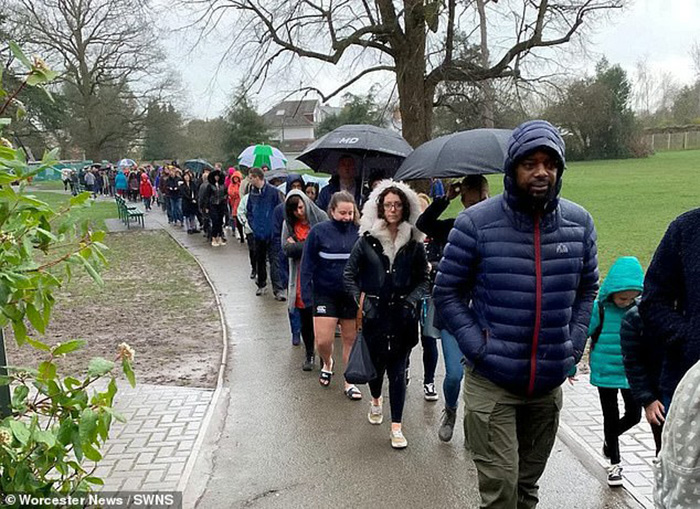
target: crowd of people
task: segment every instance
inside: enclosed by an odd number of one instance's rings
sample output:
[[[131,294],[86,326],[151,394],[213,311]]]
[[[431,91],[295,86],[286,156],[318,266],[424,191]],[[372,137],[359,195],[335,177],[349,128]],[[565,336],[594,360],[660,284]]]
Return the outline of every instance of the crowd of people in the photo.
[[[620,436],[640,421],[643,410],[653,432],[659,458],[657,499],[662,507],[691,507],[676,501],[689,494],[677,488],[692,484],[691,464],[699,458],[675,430],[695,428],[698,406],[671,405],[680,383],[684,403],[699,401],[700,374],[693,367],[700,359],[700,280],[697,261],[700,257],[700,209],[685,214],[671,223],[646,274],[635,256],[623,256],[614,262],[599,290],[596,233],[592,217],[584,208],[560,197],[565,169],[565,145],[557,129],[545,121],[527,121],[512,132],[504,165],[504,193],[490,199],[488,181],[482,176],[470,176],[446,186],[434,180],[429,195],[419,194],[406,185],[374,175],[364,189],[352,156],[341,157],[332,181],[321,189],[290,173],[283,182],[269,180],[266,168],[250,168],[246,175],[234,167],[224,174],[219,165],[198,175],[169,166],[155,173],[154,188],[171,224],[195,233],[202,229],[214,248],[226,242],[226,232],[247,246],[257,297],[266,295],[269,281],[275,299],[287,303],[292,346],[304,345],[303,371],[313,371],[319,362],[318,383],[328,389],[337,373],[334,336],[341,335],[343,365],[347,365],[360,328],[377,375],[369,384],[368,423],[383,424],[383,378],[388,378],[391,447],[401,450],[409,445],[402,424],[411,350],[420,342],[423,353],[423,392],[427,402],[441,399],[434,384],[440,343],[446,372],[442,387],[444,410],[436,429],[439,439],[447,443],[454,437],[460,389],[463,393],[465,440],[477,469],[482,508],[529,508],[538,504],[538,483],[554,445],[562,403],[562,383],[576,383],[576,370],[589,340],[590,383],[597,387],[603,416],[604,454],[611,461],[606,473],[610,487],[623,485]],[[343,379],[342,390],[348,400],[363,400],[362,389]],[[440,219],[452,201],[459,198],[464,209],[456,219]],[[131,188],[126,174],[116,186],[117,191]],[[619,415],[618,395],[624,403],[624,416]],[[152,178],[145,170],[137,180]]]

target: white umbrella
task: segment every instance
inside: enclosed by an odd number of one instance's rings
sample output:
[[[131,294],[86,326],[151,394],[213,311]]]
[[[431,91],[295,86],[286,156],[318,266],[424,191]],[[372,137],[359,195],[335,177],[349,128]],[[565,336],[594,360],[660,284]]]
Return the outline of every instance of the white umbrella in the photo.
[[[271,170],[285,168],[287,163],[287,157],[278,149],[269,145],[260,144],[247,147],[238,157],[239,164],[248,167],[260,167],[264,165],[268,166]]]

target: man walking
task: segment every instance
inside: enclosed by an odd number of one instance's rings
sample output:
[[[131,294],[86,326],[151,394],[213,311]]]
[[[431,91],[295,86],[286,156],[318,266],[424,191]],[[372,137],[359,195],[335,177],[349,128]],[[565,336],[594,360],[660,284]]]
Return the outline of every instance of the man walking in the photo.
[[[650,351],[662,353],[655,356],[656,366],[651,366],[648,374],[654,378],[658,377],[658,398],[652,402],[644,402],[646,415],[650,423],[661,425],[670,406],[673,394],[682,377],[700,358],[700,207],[681,215],[670,224],[656,251],[646,274],[642,299],[639,310],[644,326],[644,339],[655,343],[648,346]]]
[[[448,239],[435,281],[434,300],[447,329],[454,335],[466,360],[464,392],[466,440],[477,469],[482,508],[521,509],[536,507],[538,500],[538,482],[554,444],[562,401],[561,385],[583,354],[592,307],[598,286],[596,235],[592,218],[583,208],[559,197],[565,165],[565,145],[557,129],[546,121],[527,121],[512,132],[505,164],[504,193],[465,210],[458,217]]]
[[[326,212],[330,203],[332,195],[339,191],[347,191],[354,197],[359,208],[362,204],[362,179],[356,176],[355,161],[351,155],[340,156],[338,163],[337,174],[332,177],[327,185],[321,190],[316,203],[319,208]]]
[[[249,175],[250,182],[252,186],[246,208],[247,221],[253,231],[255,242],[255,255],[257,282],[256,296],[260,296],[265,293],[267,284],[267,260],[272,256],[271,244],[273,240],[273,213],[275,208],[281,201],[280,192],[275,188],[266,184],[263,171],[259,168],[251,168]]]

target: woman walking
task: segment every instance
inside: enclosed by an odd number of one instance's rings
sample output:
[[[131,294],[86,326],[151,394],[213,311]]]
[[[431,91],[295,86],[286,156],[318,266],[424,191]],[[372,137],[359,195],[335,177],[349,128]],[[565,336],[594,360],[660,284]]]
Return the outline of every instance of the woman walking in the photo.
[[[199,231],[196,227],[196,218],[198,210],[197,200],[198,198],[197,187],[192,173],[188,170],[186,170],[183,176],[184,180],[183,184],[180,188],[182,203],[183,216],[187,224],[187,233],[190,234],[198,233]]]
[[[142,173],[141,176],[140,190],[139,191],[145,207],[146,211],[151,211],[151,205],[152,199],[154,195],[154,189],[146,173]]]
[[[126,175],[123,171],[118,171],[115,177],[115,186],[117,194],[123,198],[126,198],[127,191],[128,187],[128,183]]]
[[[204,203],[206,208],[205,211],[209,215],[211,222],[211,245],[215,247],[223,245],[222,241],[224,220],[226,216],[227,198],[227,193],[224,185],[222,172],[216,168],[209,174],[208,179],[209,186],[206,191]]]
[[[314,326],[312,302],[303,300],[301,290],[304,283],[300,268],[305,243],[312,227],[328,219],[327,214],[320,209],[300,190],[291,190],[285,201],[285,220],[283,224],[281,238],[283,251],[289,260],[288,297],[288,304],[290,311],[294,308],[298,309],[301,319],[301,332],[306,351],[305,359],[302,369],[307,372],[313,369],[314,361]]]
[[[232,220],[231,226],[234,237],[237,230],[241,244],[245,242],[245,238],[242,225],[238,219],[238,209],[241,199],[241,190],[242,174],[234,168],[230,168],[229,171],[230,177],[230,181],[227,187],[228,196]]]
[[[350,352],[356,337],[356,326],[357,306],[351,295],[344,290],[343,271],[358,236],[359,214],[353,196],[344,190],[333,194],[329,206],[330,220],[321,223],[312,228],[307,240],[302,261],[302,295],[304,302],[313,302],[315,336],[318,353],[323,363],[319,380],[322,386],[326,387],[330,384],[334,366],[333,351],[336,327],[340,325],[343,348],[343,362],[347,365]],[[362,394],[356,386],[345,381],[344,392],[350,400],[358,400],[362,398]]]
[[[391,446],[398,449],[407,447],[408,443],[402,432],[402,418],[406,389],[405,371],[408,354],[418,341],[418,304],[427,291],[429,283],[427,259],[423,243],[424,235],[413,226],[421,212],[417,194],[402,182],[383,181],[372,191],[363,208],[363,216],[360,223],[360,237],[353,249],[344,271],[345,286],[358,305],[363,292],[362,315],[363,332],[378,377],[369,383],[372,398],[368,415],[369,423],[377,425],[383,423],[382,392],[384,373],[388,375],[391,413]]]

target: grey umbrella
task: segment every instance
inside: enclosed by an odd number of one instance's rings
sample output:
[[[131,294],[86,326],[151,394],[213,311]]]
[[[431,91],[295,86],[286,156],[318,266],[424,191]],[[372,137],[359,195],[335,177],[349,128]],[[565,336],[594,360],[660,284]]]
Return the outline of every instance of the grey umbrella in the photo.
[[[356,168],[361,168],[363,174],[368,174],[373,170],[382,170],[389,175],[393,175],[401,163],[412,151],[412,147],[396,132],[370,125],[344,125],[328,133],[307,147],[297,158],[316,171],[328,173],[336,173],[339,159],[344,155],[352,155],[356,161]]]
[[[472,174],[486,174],[502,172],[509,139],[512,131],[508,129],[488,129],[484,128],[459,132],[439,137],[425,143],[412,152],[404,161],[395,175],[395,180],[407,180],[433,178],[445,178],[460,177]]]

